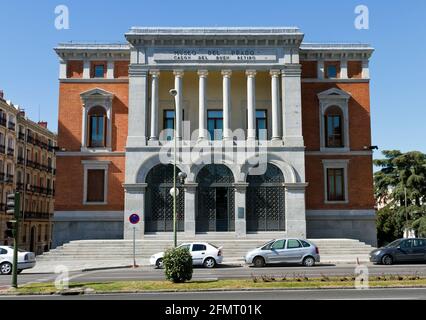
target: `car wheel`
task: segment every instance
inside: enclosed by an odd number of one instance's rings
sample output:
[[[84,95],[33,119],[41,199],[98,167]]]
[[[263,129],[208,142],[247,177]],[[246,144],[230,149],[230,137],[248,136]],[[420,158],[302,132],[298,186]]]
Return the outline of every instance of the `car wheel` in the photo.
[[[12,272],[12,264],[8,262],[7,262],[0,264],[0,274],[6,275],[10,275]]]
[[[265,261],[263,257],[256,257],[255,259],[254,257],[253,263],[254,267],[259,268],[261,268],[265,266]]]
[[[164,263],[162,258],[161,258],[157,260],[156,263],[156,267],[159,269],[163,269],[164,267]]]
[[[383,265],[391,265],[393,264],[393,260],[392,256],[388,255],[384,255],[386,256],[383,256],[381,260]]]
[[[207,258],[204,262],[204,264],[203,264],[205,268],[209,268],[210,269],[215,267],[216,266],[216,262],[215,259],[211,258]]]
[[[303,261],[303,265],[306,267],[311,267],[315,266],[315,259],[313,257],[310,256],[306,257]]]

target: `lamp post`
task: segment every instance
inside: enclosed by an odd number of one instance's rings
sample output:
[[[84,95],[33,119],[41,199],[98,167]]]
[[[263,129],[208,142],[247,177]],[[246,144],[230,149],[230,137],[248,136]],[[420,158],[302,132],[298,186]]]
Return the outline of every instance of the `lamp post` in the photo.
[[[177,198],[179,195],[179,191],[177,188],[176,174],[177,172],[177,121],[180,121],[180,119],[177,119],[177,112],[176,108],[177,104],[176,101],[178,93],[177,89],[172,89],[169,93],[175,99],[174,104],[175,115],[174,132],[174,155],[173,168],[174,166],[173,173],[173,189],[170,190],[170,193],[173,198],[173,223],[174,243],[174,247],[177,248]],[[184,172],[180,172],[178,176],[179,180],[183,184],[187,176]]]

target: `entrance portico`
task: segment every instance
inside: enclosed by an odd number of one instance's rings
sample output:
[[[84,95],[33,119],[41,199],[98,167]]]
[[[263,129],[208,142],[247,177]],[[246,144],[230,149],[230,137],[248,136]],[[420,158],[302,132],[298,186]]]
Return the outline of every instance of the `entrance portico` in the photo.
[[[247,28],[237,29],[164,29],[134,28],[126,36],[131,46],[131,62],[129,76],[129,130],[126,151],[126,162],[125,239],[130,236],[130,227],[126,222],[129,215],[135,212],[141,213],[145,224],[138,237],[143,237],[145,232],[162,232],[147,226],[147,222],[153,215],[152,196],[147,196],[152,188],[153,180],[146,181],[151,171],[158,165],[168,165],[160,156],[169,140],[161,131],[175,129],[179,145],[179,169],[187,174],[188,178],[182,187],[184,207],[182,230],[185,236],[191,237],[198,232],[232,232],[237,237],[244,237],[248,232],[280,231],[290,236],[306,237],[305,198],[305,151],[302,133],[301,112],[301,68],[299,64],[299,47],[304,35],[296,29],[259,29]],[[257,165],[249,160],[262,156],[265,161],[264,165],[268,168],[273,165],[277,174],[283,177],[272,186],[253,183],[251,171]],[[211,158],[210,162],[185,161],[185,155],[200,146],[199,159]],[[251,206],[256,204],[246,199],[247,194],[258,197],[263,216],[259,218]],[[219,167],[225,179],[227,175],[224,168],[232,172],[232,181],[216,181],[213,174]],[[166,128],[166,112],[177,119],[176,128]],[[167,93],[173,87],[178,93],[175,105]],[[264,197],[267,187],[275,188],[271,200]],[[238,161],[228,153],[243,155]],[[200,177],[210,172],[212,176],[205,176],[204,183],[200,182]],[[212,129],[220,132],[219,136],[211,136]],[[258,114],[260,110],[266,116],[260,120]],[[254,146],[249,153],[247,146]],[[213,155],[219,155],[219,162]],[[248,226],[248,214],[251,222]],[[264,129],[265,135],[259,134]]]

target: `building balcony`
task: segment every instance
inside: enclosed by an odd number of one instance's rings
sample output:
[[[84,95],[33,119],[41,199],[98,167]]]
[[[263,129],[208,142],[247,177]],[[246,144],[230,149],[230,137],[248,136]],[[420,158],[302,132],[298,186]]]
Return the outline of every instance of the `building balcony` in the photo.
[[[25,212],[25,220],[33,219],[36,220],[49,220],[52,214],[51,213],[41,212],[32,212],[28,211],[30,212]]]
[[[1,117],[3,118],[0,118],[0,126],[6,127],[7,123],[7,121],[5,117]]]
[[[5,145],[0,145],[0,154],[5,154],[6,153],[6,149]]]
[[[37,165],[37,163],[31,160],[27,160],[27,166],[31,168],[35,169]]]
[[[20,165],[25,165],[25,158],[21,156],[18,156],[17,160],[17,164]]]
[[[5,203],[0,203],[0,211],[1,213],[5,213],[6,211],[6,207],[7,207]]]
[[[35,138],[31,136],[27,136],[27,143],[35,145],[36,138],[35,140]]]
[[[25,142],[25,133],[21,132],[19,132],[18,135],[18,140]]]
[[[15,152],[15,149],[11,148],[8,148],[7,151],[7,155],[13,157]]]
[[[20,192],[24,191],[24,184],[22,183],[17,183],[16,188],[16,190]]]
[[[5,182],[5,173],[1,172],[0,175],[0,183]]]
[[[13,122],[9,122],[8,125],[9,130],[14,131],[15,131],[16,127],[16,124]]]
[[[14,179],[14,175],[8,174],[6,174],[4,178],[5,183],[13,183]]]

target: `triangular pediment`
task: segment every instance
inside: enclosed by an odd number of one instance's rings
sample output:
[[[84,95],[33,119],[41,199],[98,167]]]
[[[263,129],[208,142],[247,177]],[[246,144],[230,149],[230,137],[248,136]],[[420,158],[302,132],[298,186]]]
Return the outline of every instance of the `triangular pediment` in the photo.
[[[82,93],[79,95],[83,98],[111,98],[115,95],[114,94],[99,88],[95,88],[90,90],[89,90]]]
[[[348,99],[352,96],[350,94],[345,91],[336,88],[332,88],[318,94],[318,99],[335,98]]]

